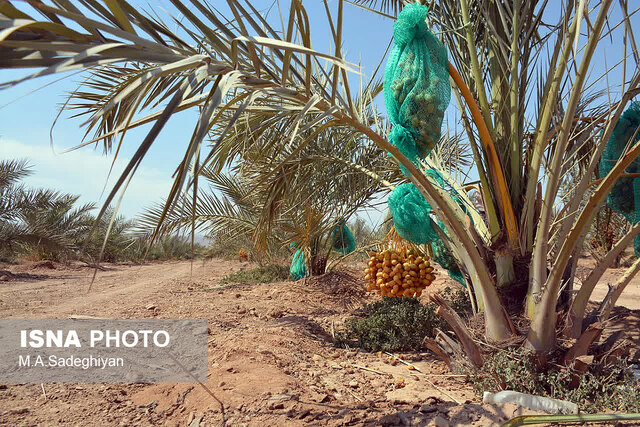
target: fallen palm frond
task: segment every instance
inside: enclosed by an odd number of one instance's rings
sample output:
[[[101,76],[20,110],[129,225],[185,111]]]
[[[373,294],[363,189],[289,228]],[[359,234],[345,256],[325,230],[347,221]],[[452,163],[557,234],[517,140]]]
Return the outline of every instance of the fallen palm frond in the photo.
[[[502,427],[515,427],[525,425],[550,424],[548,423],[560,424],[595,422],[628,421],[640,420],[640,414],[579,414],[575,415],[529,415],[516,417],[502,424]]]

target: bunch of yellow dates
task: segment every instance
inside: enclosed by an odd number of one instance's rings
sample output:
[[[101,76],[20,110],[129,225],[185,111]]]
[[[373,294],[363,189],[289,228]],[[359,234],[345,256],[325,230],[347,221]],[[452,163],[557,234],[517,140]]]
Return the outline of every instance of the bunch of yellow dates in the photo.
[[[368,291],[375,291],[379,294],[390,297],[420,297],[423,290],[435,280],[435,274],[434,269],[430,264],[428,257],[419,255],[403,246],[400,250],[388,249],[381,252],[371,253],[368,266],[365,270],[365,280],[368,284]]]

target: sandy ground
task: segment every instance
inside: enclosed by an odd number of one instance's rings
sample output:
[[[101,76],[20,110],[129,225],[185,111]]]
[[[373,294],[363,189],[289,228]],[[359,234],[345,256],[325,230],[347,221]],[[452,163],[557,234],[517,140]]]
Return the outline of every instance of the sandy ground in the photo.
[[[607,295],[608,285],[613,286],[624,273],[626,268],[612,268],[607,270],[597,285],[592,295],[592,300],[599,303]],[[618,305],[621,305],[631,309],[640,309],[640,276],[636,276],[626,288],[618,301]],[[580,279],[585,279],[595,266],[595,262],[591,257],[580,259],[576,272],[577,284],[576,289],[579,289]]]
[[[0,282],[0,316],[16,318],[65,318],[78,315],[119,318],[209,318],[209,380],[206,386],[224,405],[224,409],[202,386],[190,384],[12,384],[0,386],[0,425],[136,425],[203,426],[220,425],[224,417],[228,425],[270,426],[285,425],[494,425],[521,413],[514,405],[482,405],[464,378],[450,375],[445,365],[428,353],[402,355],[422,372],[411,371],[401,364],[394,366],[385,363],[376,356],[350,349],[338,349],[331,344],[331,331],[353,313],[354,309],[373,299],[360,289],[346,288],[337,281],[327,280],[323,286],[302,281],[261,285],[220,286],[219,281],[225,274],[254,266],[245,262],[212,260],[205,262],[168,262],[135,266],[113,265],[99,272],[90,292],[88,288],[94,270],[79,266],[68,267],[35,263],[4,267],[17,276],[6,282]],[[640,308],[640,288],[635,281],[619,302],[631,308]],[[621,271],[610,269],[596,292],[596,297],[605,295],[607,282],[615,282]],[[440,289],[448,279],[439,279],[433,289]],[[396,387],[403,380],[405,387]]]

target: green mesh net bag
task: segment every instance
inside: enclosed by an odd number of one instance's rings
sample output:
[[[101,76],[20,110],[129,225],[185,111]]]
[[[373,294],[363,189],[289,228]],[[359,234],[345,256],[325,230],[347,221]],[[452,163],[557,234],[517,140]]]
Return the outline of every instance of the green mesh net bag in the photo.
[[[440,220],[436,226],[429,216],[432,210],[429,204],[415,186],[411,183],[405,183],[395,188],[389,197],[388,204],[396,232],[403,238],[415,244],[424,244],[431,243],[433,251],[433,259],[448,271],[449,276],[466,287],[464,278],[460,269],[451,253],[443,243],[434,226],[439,227],[446,235],[446,229]],[[466,213],[466,208],[452,188],[452,196],[460,205]]]
[[[306,262],[303,249],[299,248],[295,253],[292,259],[290,267],[290,277],[294,280],[298,280],[308,275],[307,274]],[[290,247],[298,246],[297,242],[290,243]]]
[[[640,101],[631,102],[630,107],[623,113],[615,127],[613,132],[604,149],[599,168],[600,177],[606,176],[629,146],[634,144],[640,140]],[[640,178],[632,178],[624,177],[617,180],[607,198],[607,204],[615,211],[621,214],[632,224],[636,224],[640,219]],[[640,173],[640,157],[631,163],[626,169],[625,173]],[[634,248],[636,256],[640,256],[640,235],[634,239]]]
[[[448,192],[453,200],[455,201],[464,213],[469,214],[469,209],[474,209],[476,208],[470,205],[463,199],[455,188],[448,182],[444,178],[441,173],[434,169],[429,169],[425,171],[426,175],[434,180],[440,188]],[[469,215],[472,225],[473,223],[473,217]]]
[[[346,255],[356,250],[356,244],[355,239],[351,231],[343,219],[332,231],[331,237],[332,241],[332,248],[336,251]]]
[[[388,199],[388,204],[396,231],[401,237],[415,244],[425,244],[439,239],[437,233],[433,230],[430,217],[431,207],[413,183],[406,183],[400,185],[394,189]]]
[[[444,112],[450,102],[451,88],[449,83],[448,56],[444,46],[429,29],[425,21],[428,10],[427,6],[416,4],[409,4],[401,11],[394,25],[394,47],[390,55],[385,69],[384,84],[385,105],[390,119],[394,126],[389,137],[390,142],[394,145],[416,165],[420,159],[425,158],[439,140]]]
[[[426,23],[428,7],[420,4],[409,4],[401,11],[394,26],[394,48],[390,54],[385,71],[384,83],[385,105],[393,127],[388,140],[416,165],[428,155],[440,138],[443,118],[451,97],[451,89],[449,81],[448,55],[444,46],[429,29]],[[464,280],[458,266],[434,229],[430,219],[431,207],[412,183],[397,186],[390,196],[388,202],[398,235],[416,244],[432,243],[434,250],[434,259],[449,271],[449,275],[464,285]],[[425,173],[434,179],[438,185],[444,188],[445,181],[436,170],[429,170]],[[466,209],[453,189],[452,195],[466,212]],[[407,175],[407,170],[401,166],[401,170]]]
[[[430,217],[432,209],[418,189],[411,183],[404,183],[394,189],[388,199],[388,205],[397,233],[403,238],[415,244],[423,244],[435,241],[439,241],[440,237],[434,229]],[[439,187],[448,191],[452,198],[457,203],[466,214],[469,208],[463,199],[454,188],[448,185],[440,173],[432,169],[425,171],[427,176],[431,177]],[[473,220],[470,216],[472,224]]]
[[[466,284],[463,275],[452,254],[442,242],[439,238],[432,243],[433,255],[433,260],[445,269],[446,269],[450,277],[466,287]]]

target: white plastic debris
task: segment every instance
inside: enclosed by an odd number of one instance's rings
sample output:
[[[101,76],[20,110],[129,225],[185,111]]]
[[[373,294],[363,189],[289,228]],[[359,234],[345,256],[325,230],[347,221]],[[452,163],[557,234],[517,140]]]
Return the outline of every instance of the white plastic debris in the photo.
[[[512,391],[506,390],[495,393],[484,392],[483,397],[483,403],[514,403],[529,409],[536,411],[543,411],[552,414],[578,414],[578,406],[574,403],[567,401],[539,396]]]

